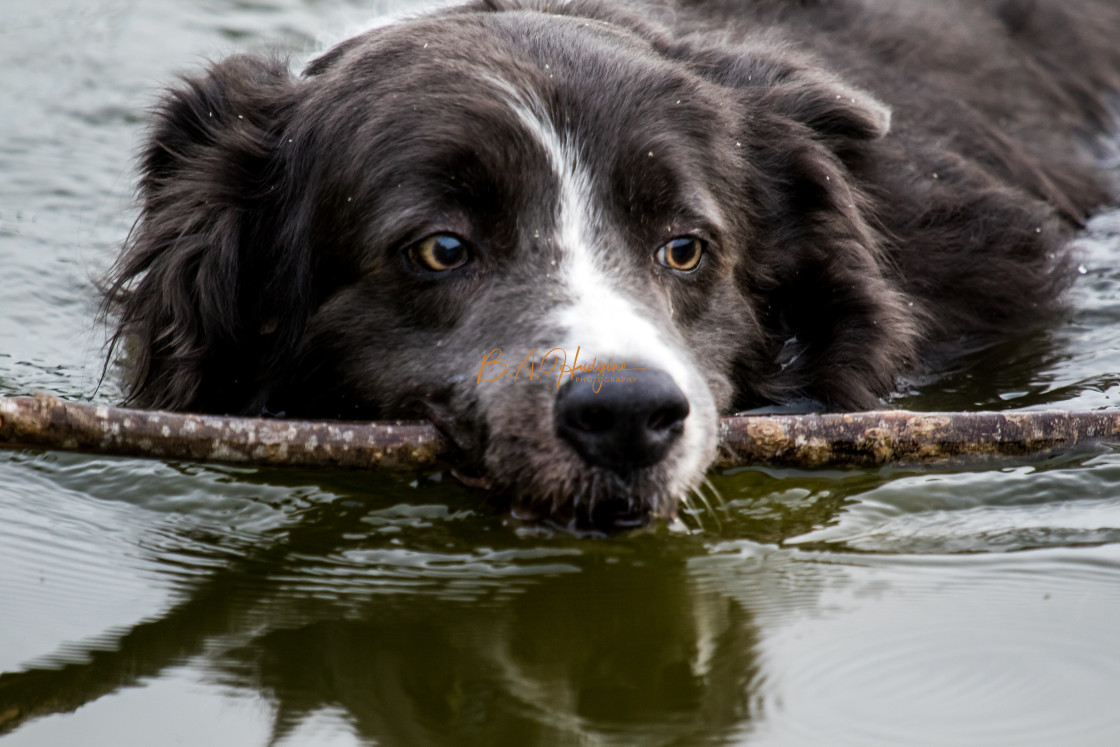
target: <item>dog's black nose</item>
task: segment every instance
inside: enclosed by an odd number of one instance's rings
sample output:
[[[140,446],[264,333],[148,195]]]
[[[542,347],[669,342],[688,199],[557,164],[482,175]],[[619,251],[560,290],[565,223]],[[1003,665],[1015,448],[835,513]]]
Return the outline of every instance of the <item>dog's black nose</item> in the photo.
[[[559,435],[570,443],[586,462],[623,474],[660,462],[683,431],[684,421],[690,410],[687,398],[666,372],[657,369],[623,371],[599,382],[592,376],[574,376],[560,388],[555,404],[555,426]]]

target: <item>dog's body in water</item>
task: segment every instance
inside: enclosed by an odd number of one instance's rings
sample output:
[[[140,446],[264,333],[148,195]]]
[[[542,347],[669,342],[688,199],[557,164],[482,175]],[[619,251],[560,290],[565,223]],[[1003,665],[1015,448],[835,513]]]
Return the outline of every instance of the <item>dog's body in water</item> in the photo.
[[[701,480],[717,449],[719,414],[806,398],[829,410],[873,407],[931,352],[964,339],[1009,334],[1035,323],[1069,283],[1067,241],[1093,210],[1115,199],[1095,148],[1116,128],[1112,115],[1120,81],[1120,6],[1106,0],[883,0],[686,0],[644,3],[493,1],[448,9],[376,29],[339,44],[295,77],[283,61],[237,56],[218,63],[164,96],[141,161],[141,216],[110,279],[105,305],[119,321],[117,338],[134,340],[132,401],[141,406],[210,412],[352,419],[428,418],[459,446],[463,466],[523,514],[578,528],[618,529],[672,514]],[[572,369],[593,363],[600,371],[572,377]]]

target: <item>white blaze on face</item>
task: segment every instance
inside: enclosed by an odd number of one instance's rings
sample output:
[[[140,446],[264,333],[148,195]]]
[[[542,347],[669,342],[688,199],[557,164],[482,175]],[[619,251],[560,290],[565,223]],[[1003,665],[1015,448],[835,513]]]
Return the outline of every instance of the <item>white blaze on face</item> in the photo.
[[[567,336],[557,344],[567,352],[569,366],[579,347],[579,363],[589,365],[597,358],[598,363],[658,368],[668,373],[688,399],[691,411],[685,423],[684,446],[670,490],[679,496],[695,485],[702,475],[715,441],[716,410],[711,393],[686,352],[673,343],[660,325],[671,323],[668,319],[655,322],[650,310],[623,291],[621,278],[611,276],[610,246],[603,246],[602,215],[593,193],[592,181],[571,138],[558,132],[539,98],[495,77],[487,80],[505,92],[512,111],[546,153],[559,185],[554,241],[561,251],[560,269],[568,302],[557,310],[559,324]]]

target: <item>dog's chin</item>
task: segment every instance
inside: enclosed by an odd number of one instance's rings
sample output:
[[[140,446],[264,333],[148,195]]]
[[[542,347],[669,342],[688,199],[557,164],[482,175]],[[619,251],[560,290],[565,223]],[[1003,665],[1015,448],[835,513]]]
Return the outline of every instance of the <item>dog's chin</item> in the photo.
[[[608,471],[595,469],[570,481],[566,489],[554,490],[543,496],[535,492],[540,488],[507,486],[496,491],[508,499],[511,517],[521,522],[548,526],[577,535],[597,534],[610,535],[644,528],[658,519],[668,519],[674,517],[678,501],[663,493],[664,477],[656,468],[625,476],[621,476]]]
[[[526,504],[515,502],[510,506],[509,515],[518,523],[532,529],[542,529],[546,532],[554,530],[580,538],[589,537],[606,537],[648,529],[655,524],[654,518],[648,510],[629,513],[629,504],[623,503],[613,504],[609,503],[603,504],[602,510],[578,511],[568,515],[546,514],[538,513],[538,509],[526,508]]]
[[[509,507],[512,518],[523,523],[548,526],[577,535],[597,534],[606,535],[641,529],[658,520],[674,519],[681,499],[672,486],[680,480],[672,478],[674,464],[671,458],[657,464],[623,473],[588,465],[572,454],[544,461],[539,451],[530,461],[538,463],[539,467],[525,466],[525,460],[488,458],[488,474],[493,497]],[[507,472],[509,465],[522,465],[519,469]]]

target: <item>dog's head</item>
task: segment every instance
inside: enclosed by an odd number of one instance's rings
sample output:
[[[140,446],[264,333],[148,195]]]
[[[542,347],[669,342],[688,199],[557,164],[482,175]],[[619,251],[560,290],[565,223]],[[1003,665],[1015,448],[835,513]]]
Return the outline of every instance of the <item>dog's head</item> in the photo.
[[[718,414],[741,406],[805,395],[837,407],[866,405],[886,390],[912,349],[913,327],[890,286],[862,195],[848,169],[887,130],[887,110],[767,40],[725,50],[602,11],[586,14],[570,3],[561,17],[533,9],[497,9],[490,4],[432,15],[370,32],[342,44],[294,78],[283,63],[243,57],[226,60],[167,96],[142,163],[142,214],[114,276],[110,297],[123,334],[137,338],[134,400],[148,406],[257,414],[265,408],[296,415],[351,418],[428,417],[461,447],[472,468],[523,513],[607,528],[674,513],[679,500],[698,485],[717,448]]]

